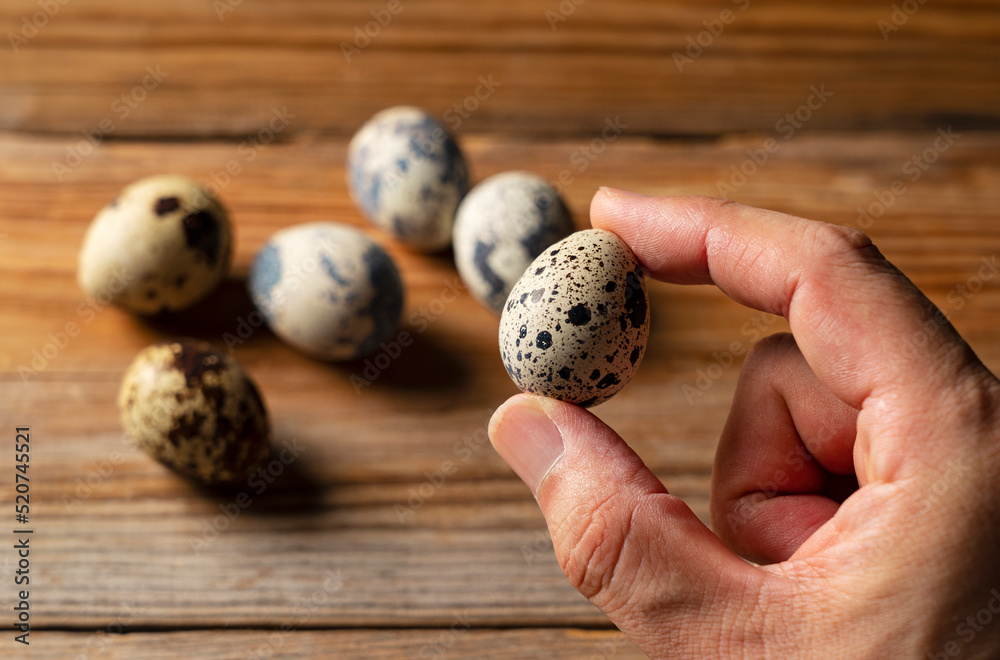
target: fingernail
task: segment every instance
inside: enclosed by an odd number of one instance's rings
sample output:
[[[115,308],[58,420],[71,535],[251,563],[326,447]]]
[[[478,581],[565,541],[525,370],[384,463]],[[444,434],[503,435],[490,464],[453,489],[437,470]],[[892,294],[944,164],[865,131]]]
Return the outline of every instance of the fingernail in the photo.
[[[598,189],[608,196],[612,197],[638,199],[648,197],[647,195],[615,188],[602,186]]]
[[[542,401],[539,397],[522,396],[513,398],[501,406],[492,417],[489,428],[489,437],[495,449],[508,464],[528,486],[532,494],[536,494],[540,483],[565,452],[561,432],[545,411]]]

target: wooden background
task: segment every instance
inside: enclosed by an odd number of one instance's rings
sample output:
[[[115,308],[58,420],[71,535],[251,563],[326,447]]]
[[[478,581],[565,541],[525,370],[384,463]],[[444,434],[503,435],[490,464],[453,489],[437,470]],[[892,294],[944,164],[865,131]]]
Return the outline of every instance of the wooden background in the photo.
[[[476,179],[522,167],[569,182],[564,192],[581,228],[597,186],[612,185],[658,194],[725,192],[740,201],[840,223],[859,225],[859,207],[888,207],[862,224],[887,255],[931,295],[991,367],[1000,369],[1000,294],[995,267],[1000,238],[1000,18],[995,0],[901,3],[916,12],[895,14],[891,2],[627,0],[383,1],[265,0],[3,0],[0,11],[0,194],[0,421],[8,439],[0,443],[0,630],[13,621],[13,427],[30,425],[32,437],[31,647],[16,645],[10,629],[0,640],[0,656],[42,658],[635,658],[644,656],[568,585],[557,567],[534,500],[485,440],[491,410],[515,391],[498,360],[496,319],[465,294],[448,303],[457,276],[450,255],[413,255],[375,234],[399,262],[409,294],[404,325],[417,341],[360,394],[349,383],[365,364],[325,365],[300,357],[261,328],[234,350],[266,396],[277,443],[302,447],[298,459],[261,493],[244,487],[253,504],[240,509],[235,494],[204,493],[169,472],[123,441],[114,402],[122,371],[142,346],[181,334],[221,343],[251,311],[242,282],[255,251],[278,228],[319,219],[364,224],[347,197],[343,165],[347,138],[373,112],[396,103],[418,103],[456,128]],[[622,394],[597,410],[705,520],[710,465],[739,369],[728,358],[785,323],[738,306],[711,288],[653,284],[653,335],[641,372]],[[139,177],[167,171],[216,182],[237,226],[234,273],[211,300],[170,320],[147,321],[107,307],[88,313],[74,279],[76,255],[89,220],[120,188]],[[340,45],[390,6],[400,11],[347,62]],[[780,147],[743,182],[730,177],[769,137]],[[294,116],[271,143],[248,146],[277,110]],[[611,144],[593,143],[609,119],[628,126]],[[946,150],[929,151],[939,130],[960,135]],[[805,112],[812,88],[833,92],[827,101]],[[472,103],[481,76],[500,85]],[[809,118],[796,127],[778,122],[798,110]],[[905,164],[920,155],[935,162],[922,171]],[[690,48],[691,60],[678,69],[674,55]],[[60,335],[72,322],[81,332],[67,341]],[[447,112],[467,101],[468,118]],[[234,161],[240,174],[220,175]]]

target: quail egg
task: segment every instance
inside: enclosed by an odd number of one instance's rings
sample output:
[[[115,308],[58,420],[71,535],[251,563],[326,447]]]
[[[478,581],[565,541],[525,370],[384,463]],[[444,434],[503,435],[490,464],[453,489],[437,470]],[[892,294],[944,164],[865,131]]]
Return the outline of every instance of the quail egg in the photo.
[[[543,250],[571,233],[574,229],[571,215],[557,192],[542,178],[532,173],[516,171],[502,173],[489,178],[475,187],[460,204],[455,221],[453,244],[457,269],[470,292],[485,306],[500,314],[510,291],[529,265]]]
[[[437,120],[418,108],[407,106],[388,108],[375,115],[353,137],[348,150],[348,183],[353,198],[366,217],[374,224],[411,248],[427,251],[439,250],[450,244],[455,214],[458,205],[468,190],[468,172],[464,158],[455,140]]]
[[[207,485],[239,481],[246,478],[262,466],[270,454],[268,421],[265,406],[257,389],[241,367],[233,358],[203,342],[183,340],[154,344],[140,352],[125,373],[118,397],[118,404],[124,429],[148,454],[183,475]]]
[[[623,388],[635,373],[646,349],[649,331],[649,307],[644,275],[639,262],[625,243],[616,234],[603,230],[591,229],[575,233],[548,248],[531,263],[508,297],[501,317],[499,338],[502,360],[508,373],[520,389],[587,407],[603,403]]]
[[[78,283],[85,293],[139,314],[153,314],[184,309],[201,299],[217,286],[228,270],[231,255],[232,233],[228,216],[218,201],[192,180],[179,176],[147,177],[125,188],[118,197],[98,213],[88,229],[79,258]]]
[[[317,222],[300,225],[276,232],[258,253],[251,267],[248,286],[252,300],[276,335],[305,354],[324,360],[352,360],[372,353],[396,331],[403,310],[404,290],[399,273],[391,257],[378,245],[357,229],[342,224]]]

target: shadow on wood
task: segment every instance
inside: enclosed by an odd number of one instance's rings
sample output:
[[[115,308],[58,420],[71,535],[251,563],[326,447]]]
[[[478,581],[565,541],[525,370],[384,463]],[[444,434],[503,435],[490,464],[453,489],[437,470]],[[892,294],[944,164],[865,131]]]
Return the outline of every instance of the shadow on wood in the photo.
[[[250,342],[273,339],[274,335],[264,322],[262,315],[256,311],[247,291],[245,278],[231,276],[223,280],[217,288],[204,299],[188,309],[172,313],[166,313],[150,317],[137,317],[140,323],[152,330],[170,336],[192,337],[231,348]]]
[[[362,359],[340,364],[332,364],[331,368],[343,372],[357,388],[385,388],[407,392],[440,394],[461,392],[467,387],[471,374],[471,369],[460,350],[450,348],[434,337],[432,332],[422,333],[415,331],[412,327],[402,326],[400,332],[393,338],[383,344],[379,351],[372,355]],[[402,346],[398,340],[404,336],[408,345]]]
[[[243,494],[252,499],[253,505],[246,508],[246,513],[251,515],[296,514],[324,511],[322,492],[330,487],[317,476],[311,473],[306,464],[298,458],[307,447],[300,444],[296,438],[273,438],[271,455],[262,467],[245,480],[233,484],[210,486],[195,485],[195,491],[205,497],[230,501]]]

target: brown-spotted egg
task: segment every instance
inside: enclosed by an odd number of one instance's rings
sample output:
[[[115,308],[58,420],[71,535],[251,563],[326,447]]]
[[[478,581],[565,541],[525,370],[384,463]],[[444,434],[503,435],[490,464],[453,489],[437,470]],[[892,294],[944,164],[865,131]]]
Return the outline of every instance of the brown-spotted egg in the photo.
[[[453,236],[453,245],[457,269],[468,289],[482,304],[499,314],[512,288],[528,266],[544,249],[573,232],[574,227],[570,213],[558,193],[542,178],[529,172],[515,171],[495,175],[478,184],[463,200],[457,212]]]
[[[348,153],[348,183],[352,197],[365,216],[374,224],[411,248],[429,251],[441,250],[450,244],[456,208],[468,190],[469,178],[465,160],[455,140],[438,121],[419,108],[408,106],[399,106],[380,111],[359,129],[350,143]]]
[[[78,283],[85,293],[137,313],[148,314],[182,310],[203,298],[219,284],[229,267],[233,232],[226,212],[217,200],[196,183],[186,177],[166,175],[142,179],[125,188],[116,199],[98,213],[88,229],[79,258]]]
[[[625,243],[616,235],[605,230],[591,229],[575,233],[548,248],[531,263],[508,297],[500,321],[499,341],[502,360],[508,373],[521,390],[588,407],[602,403],[621,390],[636,372],[645,351],[649,332],[649,308],[644,276],[639,262]]]
[[[252,300],[276,335],[300,351],[322,360],[352,360],[372,353],[397,330],[404,303],[403,284],[393,259],[377,244],[360,231],[350,226],[328,222],[317,222],[294,226],[275,233],[256,256],[249,273],[248,287]]]
[[[125,372],[118,398],[118,404],[124,429],[148,454],[183,475],[208,485],[235,482],[246,478],[262,466],[270,454],[268,421],[265,406],[256,387],[235,359],[203,342],[184,340],[155,344],[141,351]]]

